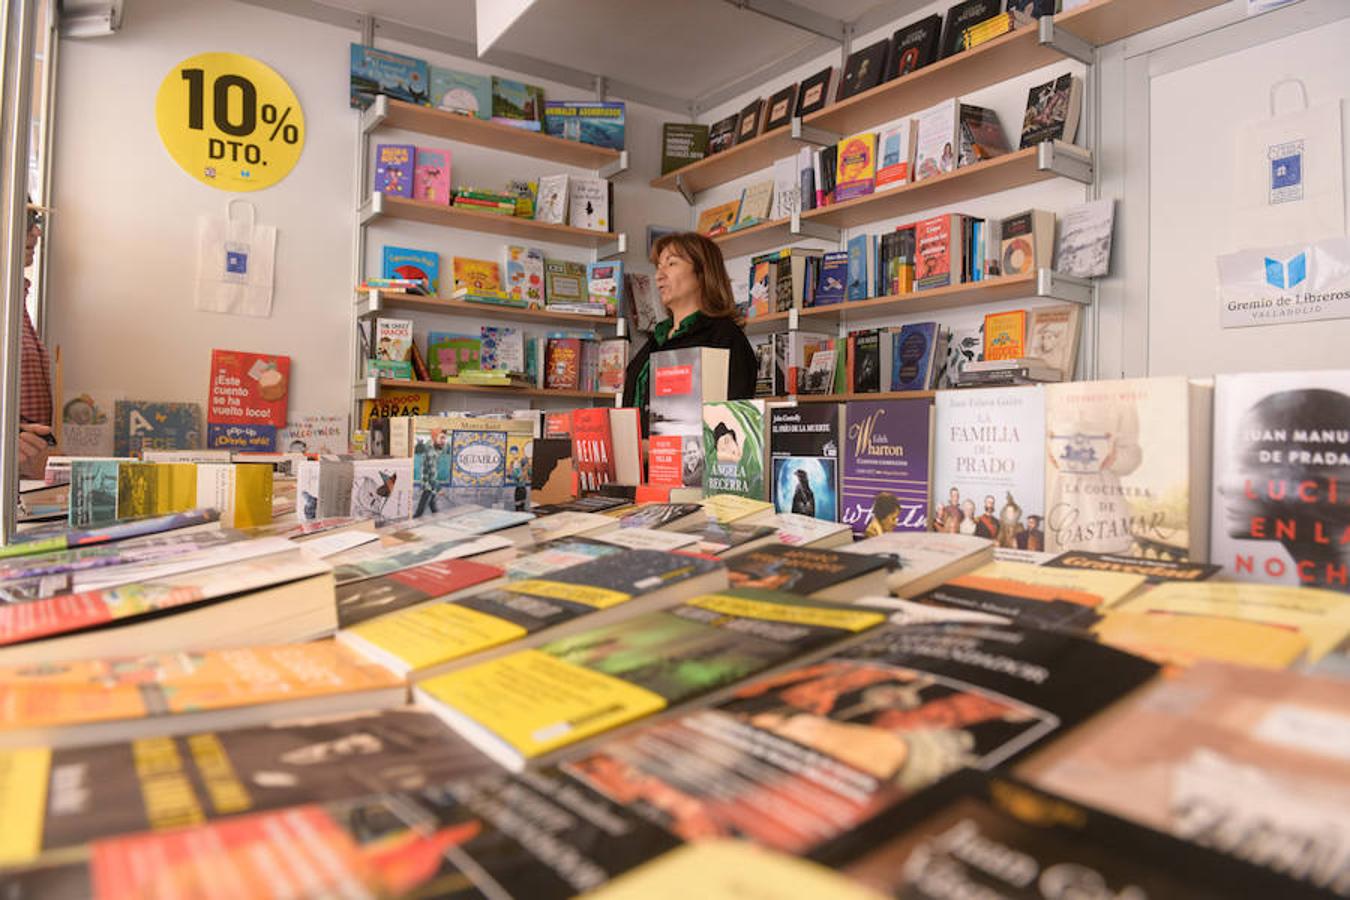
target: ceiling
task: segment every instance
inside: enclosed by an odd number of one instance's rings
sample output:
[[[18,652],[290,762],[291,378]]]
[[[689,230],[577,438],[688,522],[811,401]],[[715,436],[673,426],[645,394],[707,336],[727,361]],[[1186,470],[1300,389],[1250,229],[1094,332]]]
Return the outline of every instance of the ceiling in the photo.
[[[606,78],[609,94],[684,113],[703,111],[841,46],[844,25],[855,23],[861,31],[890,21],[925,2],[917,0],[731,0],[538,0],[480,57],[485,61],[541,78],[592,87],[596,75]],[[447,51],[476,53],[475,0],[243,0],[304,15],[326,9],[371,16],[376,20],[376,35]]]

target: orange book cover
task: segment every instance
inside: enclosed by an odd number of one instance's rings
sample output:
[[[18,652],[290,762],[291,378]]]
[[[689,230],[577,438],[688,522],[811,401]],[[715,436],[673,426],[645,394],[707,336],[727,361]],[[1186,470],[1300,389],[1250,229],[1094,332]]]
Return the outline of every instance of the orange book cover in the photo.
[[[472,293],[502,291],[501,273],[499,264],[493,261],[459,257],[454,257],[452,265],[454,289],[466,288]]]
[[[1025,309],[1006,312],[986,314],[984,322],[984,361],[998,360],[1015,359],[1026,356],[1025,340],[1027,316]]]

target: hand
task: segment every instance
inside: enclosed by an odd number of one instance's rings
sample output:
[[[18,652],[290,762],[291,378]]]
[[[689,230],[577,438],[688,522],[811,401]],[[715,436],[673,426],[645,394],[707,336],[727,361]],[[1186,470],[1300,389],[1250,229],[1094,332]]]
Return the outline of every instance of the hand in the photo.
[[[20,477],[30,479],[43,479],[46,461],[53,448],[48,442],[46,436],[51,434],[51,428],[44,425],[21,423],[18,442]]]

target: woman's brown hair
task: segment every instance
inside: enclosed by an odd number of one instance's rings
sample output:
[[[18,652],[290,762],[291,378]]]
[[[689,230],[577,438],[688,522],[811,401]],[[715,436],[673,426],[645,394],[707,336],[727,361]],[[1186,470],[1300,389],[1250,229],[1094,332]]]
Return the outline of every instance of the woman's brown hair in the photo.
[[[701,234],[689,232],[662,235],[653,245],[650,258],[653,264],[657,264],[662,253],[669,250],[692,265],[700,287],[700,312],[711,318],[730,318],[740,322],[742,313],[735,303],[722,252],[716,243]]]

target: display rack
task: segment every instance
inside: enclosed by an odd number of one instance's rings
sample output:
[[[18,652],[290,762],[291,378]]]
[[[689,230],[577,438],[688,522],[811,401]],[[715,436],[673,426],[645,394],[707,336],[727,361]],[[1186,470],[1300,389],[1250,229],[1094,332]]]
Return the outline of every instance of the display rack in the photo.
[[[505,397],[524,397],[533,398],[550,396],[563,398],[613,402],[617,405],[617,394],[613,392],[526,387],[453,384],[443,382],[367,377],[354,386],[355,399],[375,399],[380,389],[476,394],[490,394]]]
[[[624,320],[614,317],[552,311],[546,308],[531,308],[479,303],[461,300],[449,300],[389,291],[372,290],[358,293],[357,316],[366,319],[388,309],[480,317],[517,322],[573,327],[582,326],[617,327],[622,337]]]

